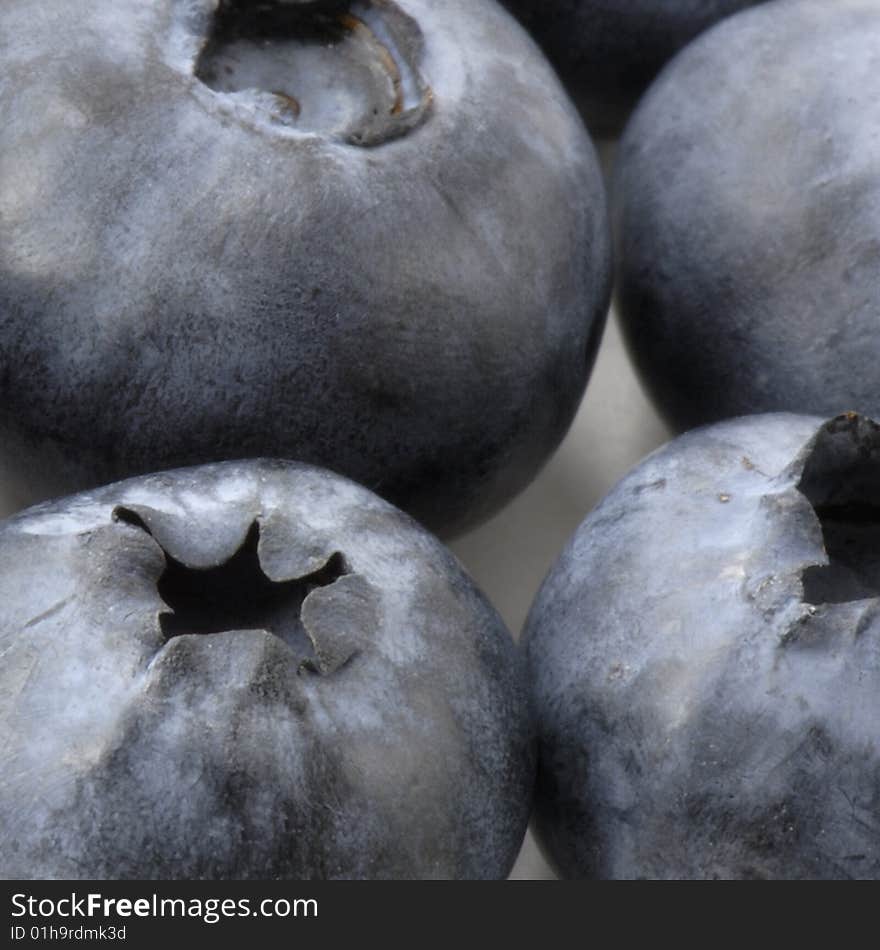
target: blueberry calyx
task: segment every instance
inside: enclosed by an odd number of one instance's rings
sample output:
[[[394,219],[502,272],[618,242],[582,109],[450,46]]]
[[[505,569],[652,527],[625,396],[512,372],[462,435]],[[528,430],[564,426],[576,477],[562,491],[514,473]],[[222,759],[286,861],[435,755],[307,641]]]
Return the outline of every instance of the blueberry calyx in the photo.
[[[424,38],[417,23],[391,1],[290,3],[278,0],[254,3],[243,0],[222,0],[213,15],[188,25],[202,32],[200,50],[192,66],[195,77],[213,92],[221,103],[277,132],[314,133],[352,146],[371,147],[399,137],[419,126],[429,115],[434,95],[419,70]]]
[[[176,638],[259,631],[277,637],[291,649],[298,662],[298,671],[326,675],[341,669],[359,653],[363,636],[378,618],[374,590],[362,577],[353,573],[341,551],[333,552],[314,569],[293,577],[276,578],[269,575],[261,560],[261,524],[255,518],[241,544],[232,554],[213,565],[196,564],[159,538],[148,522],[145,510],[120,506],[113,511],[113,521],[145,532],[159,546],[166,564],[155,586],[164,606],[157,618],[166,646]]]

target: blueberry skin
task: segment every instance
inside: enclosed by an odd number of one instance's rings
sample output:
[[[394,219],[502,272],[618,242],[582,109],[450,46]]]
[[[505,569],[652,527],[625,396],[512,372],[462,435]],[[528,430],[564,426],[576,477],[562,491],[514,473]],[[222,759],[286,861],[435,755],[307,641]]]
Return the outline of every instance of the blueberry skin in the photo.
[[[446,548],[409,518],[361,487],[323,470],[284,461],[228,462],[139,478],[35,507],[0,524],[0,773],[1,875],[6,878],[296,878],[504,878],[514,863],[529,818],[535,749],[520,656],[500,619]],[[220,565],[220,574],[206,594],[204,578]]]
[[[733,18],[685,50],[651,88],[628,128],[620,148],[614,192],[619,266],[619,299],[628,345],[648,389],[668,423],[680,430],[725,417],[768,411],[795,411],[829,415],[848,409],[879,415],[877,311],[880,292],[880,146],[872,130],[880,123],[880,6],[867,0],[833,2],[776,2]]]
[[[604,135],[616,135],[639,98],[663,66],[674,54],[702,32],[725,17],[764,0],[584,0],[502,0],[540,44],[578,105],[591,131]]]
[[[682,435],[636,466],[586,519],[550,572],[532,608],[524,636],[539,734],[536,824],[542,847],[564,876],[576,878],[880,878],[877,818],[880,801],[880,580],[877,557],[880,492],[880,426],[853,413],[830,420],[785,414],[771,414],[723,422]]]
[[[78,490],[121,477],[208,461],[257,456],[288,457],[333,468],[361,482],[448,535],[487,517],[528,483],[565,434],[584,391],[610,296],[610,233],[603,186],[592,145],[573,106],[535,46],[508,14],[487,0],[342,4],[397,37],[394,55],[416,88],[417,105],[379,123],[312,130],[307,90],[302,93],[302,129],[293,116],[296,88],[218,91],[197,76],[216,23],[210,0],[11,0],[0,5],[1,119],[0,183],[0,437],[26,478],[50,470],[59,476],[54,492]]]

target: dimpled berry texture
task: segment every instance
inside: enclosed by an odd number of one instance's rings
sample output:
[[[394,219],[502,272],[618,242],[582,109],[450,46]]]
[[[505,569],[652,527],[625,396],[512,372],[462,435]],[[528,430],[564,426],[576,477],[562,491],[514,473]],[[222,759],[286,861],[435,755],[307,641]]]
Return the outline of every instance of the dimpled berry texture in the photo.
[[[292,463],[231,462],[139,478],[30,509],[0,526],[0,826],[3,830],[0,871],[5,878],[502,878],[509,872],[526,830],[533,782],[533,741],[519,655],[501,621],[446,549],[409,518],[360,487],[328,472]],[[205,583],[217,571],[212,604],[235,600],[225,615],[206,609]]]
[[[613,135],[620,131],[630,110],[664,64],[697,35],[723,18],[763,0],[504,0],[505,4],[534,36],[556,68],[592,130],[598,134]]]
[[[336,102],[331,43],[315,41],[305,55],[330,57],[326,89],[303,68],[290,83],[278,72],[246,89],[213,88],[235,80],[235,51],[224,55],[210,0],[6,0],[0,6],[0,343],[0,435],[10,457],[32,458],[35,473],[52,467],[69,491],[149,471],[252,455],[292,458],[341,471],[448,535],[487,516],[527,484],[563,437],[582,396],[604,320],[610,291],[610,234],[603,187],[592,144],[552,70],[515,20],[493,2],[469,0],[312,4],[319,25],[336,16],[338,47],[371,49],[371,77],[385,68],[388,91],[396,69],[405,109],[377,117],[378,128],[313,128],[312,96]],[[315,33],[306,20],[296,36]]]
[[[828,420],[781,413],[725,422],[683,435],[633,469],[584,522],[550,573],[532,609],[525,636],[539,731],[537,823],[543,846],[565,876],[615,878],[880,878],[880,640],[878,534],[880,527],[880,431],[874,422],[851,415]]]
[[[776,2],[728,20],[683,52],[652,87],[629,126],[620,148],[615,189],[621,312],[630,349],[659,409],[676,429],[749,413],[780,410],[832,415],[849,409],[880,416],[880,379],[877,368],[880,343],[880,138],[880,5],[870,0],[827,2]]]

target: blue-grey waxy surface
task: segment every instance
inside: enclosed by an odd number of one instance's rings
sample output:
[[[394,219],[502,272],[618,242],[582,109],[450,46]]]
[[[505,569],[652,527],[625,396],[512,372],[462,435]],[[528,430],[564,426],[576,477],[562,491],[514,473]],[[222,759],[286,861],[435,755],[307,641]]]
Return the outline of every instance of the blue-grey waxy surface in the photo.
[[[601,134],[617,133],[636,101],[666,62],[697,35],[725,17],[764,0],[503,0],[541,45],[581,109],[590,128]]]
[[[0,875],[9,878],[501,878],[510,871],[526,829],[533,782],[533,742],[520,660],[508,631],[450,553],[411,519],[354,483],[311,467],[281,462],[231,462],[139,478],[30,509],[0,525]]]
[[[880,870],[880,426],[853,413],[830,420],[782,413],[724,422],[688,433],[653,454],[628,474],[583,523],[544,583],[529,616],[525,639],[539,733],[537,827],[545,851],[565,876],[621,878],[878,878]]]
[[[680,429],[726,417],[765,411],[815,412],[826,416],[850,409],[880,416],[880,330],[880,92],[880,6],[873,0],[782,0],[748,11],[724,23],[683,52],[654,84],[630,124],[619,149],[615,193],[621,311],[628,342],[646,385],[669,422]]]
[[[527,483],[562,438],[580,401],[604,321],[610,286],[610,241],[603,188],[592,145],[552,70],[513,18],[488,0],[293,4],[160,0],[9,0],[0,5],[0,348],[0,434],[9,453],[77,488],[132,474],[206,461],[261,455],[291,457],[341,470],[447,534],[488,515]]]

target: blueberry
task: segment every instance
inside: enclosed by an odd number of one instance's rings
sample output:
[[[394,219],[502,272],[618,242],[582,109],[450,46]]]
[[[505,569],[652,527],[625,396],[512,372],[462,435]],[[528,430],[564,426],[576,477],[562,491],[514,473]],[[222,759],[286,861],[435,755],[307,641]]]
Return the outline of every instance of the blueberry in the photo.
[[[764,0],[587,0],[502,0],[539,42],[578,104],[591,130],[605,135],[618,133],[632,107],[665,63],[679,50],[700,33],[723,18]]]
[[[628,340],[645,382],[668,421],[678,429],[750,412],[789,411],[831,415],[850,408],[880,417],[877,314],[880,285],[880,143],[873,131],[880,122],[880,6],[873,0],[843,0],[833,3],[802,1],[770,3],[734,17],[694,43],[660,77],[629,125],[619,151],[615,193],[619,243],[620,303]]]
[[[449,552],[415,522],[355,483],[295,462],[227,462],[143,477],[32,508],[0,525],[0,725],[2,753],[0,874],[5,878],[502,878],[510,871],[525,831],[533,783],[533,740],[521,664],[507,629]]]
[[[488,0],[283,3],[236,0],[8,0],[0,5],[2,155],[0,161],[0,436],[27,478],[51,469],[63,491],[169,467],[253,456],[291,457],[341,470],[447,534],[486,517],[527,483],[563,437],[583,392],[606,311],[610,285],[610,239],[603,187],[591,142],[552,71],[513,19]]]
[[[528,619],[525,638],[539,732],[537,826],[546,852],[565,876],[623,878],[880,878],[877,817],[880,796],[880,425],[854,413],[830,419],[771,414],[724,422],[685,434],[653,454],[629,473],[583,523],[544,583]]]

